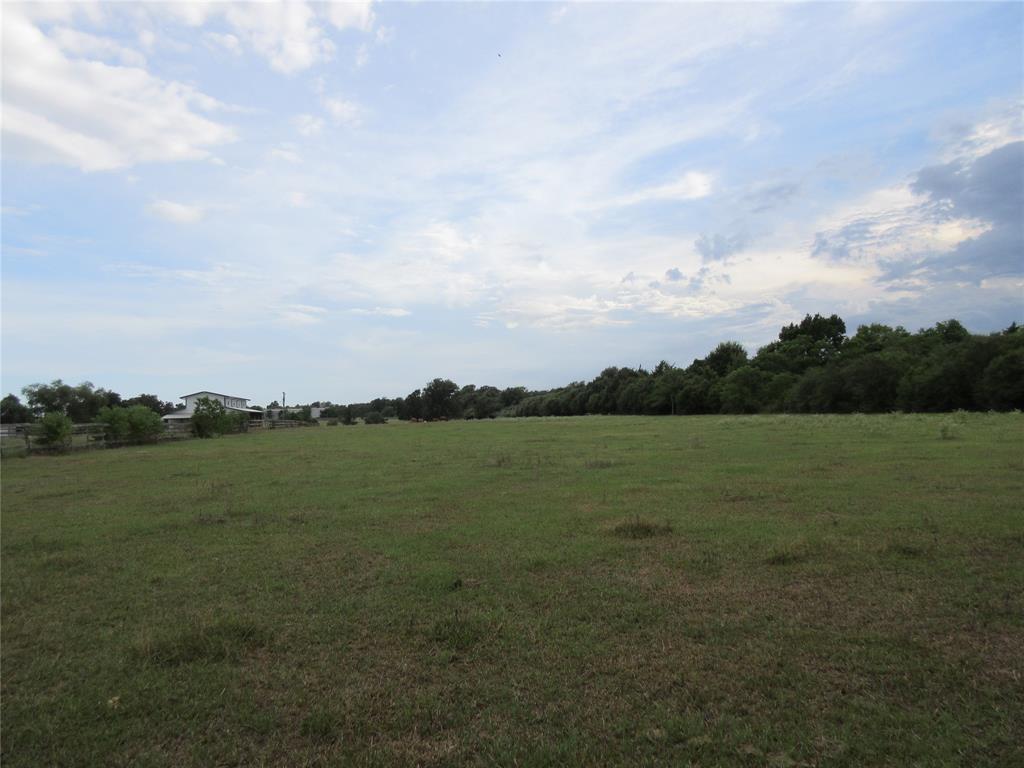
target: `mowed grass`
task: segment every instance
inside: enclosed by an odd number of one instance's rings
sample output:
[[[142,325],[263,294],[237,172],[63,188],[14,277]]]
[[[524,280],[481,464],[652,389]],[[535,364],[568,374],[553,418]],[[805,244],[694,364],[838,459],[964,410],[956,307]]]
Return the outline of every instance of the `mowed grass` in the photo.
[[[2,465],[2,761],[4,766],[419,765],[972,765],[1024,765],[1024,419],[1020,414],[951,416],[603,417],[287,430],[160,446],[8,460]]]

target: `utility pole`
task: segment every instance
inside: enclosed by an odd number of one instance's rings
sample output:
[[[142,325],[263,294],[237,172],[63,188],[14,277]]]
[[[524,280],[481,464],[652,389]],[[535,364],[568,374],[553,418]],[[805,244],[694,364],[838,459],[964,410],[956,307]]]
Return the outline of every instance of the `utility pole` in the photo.
[[[282,398],[281,405],[283,409],[286,405],[286,401],[285,398],[286,393],[282,391]]]

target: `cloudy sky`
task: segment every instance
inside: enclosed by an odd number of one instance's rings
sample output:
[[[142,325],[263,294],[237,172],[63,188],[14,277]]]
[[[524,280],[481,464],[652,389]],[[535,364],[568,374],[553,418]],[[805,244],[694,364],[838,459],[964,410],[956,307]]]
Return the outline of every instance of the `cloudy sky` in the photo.
[[[2,392],[57,378],[169,399],[204,387],[268,402],[287,390],[289,403],[404,395],[437,375],[465,383],[546,387],[592,377],[607,365],[687,364],[727,338],[754,350],[804,313],[840,313],[849,326],[881,321],[914,329],[954,316],[979,333],[1024,320],[1024,73],[1024,4],[666,4],[442,3],[119,4],[3,4],[2,203]]]

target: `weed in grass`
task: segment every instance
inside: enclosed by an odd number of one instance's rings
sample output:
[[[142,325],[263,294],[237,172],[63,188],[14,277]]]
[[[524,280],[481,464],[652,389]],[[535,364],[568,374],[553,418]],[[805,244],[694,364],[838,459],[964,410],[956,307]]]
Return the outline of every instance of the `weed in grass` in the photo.
[[[721,557],[716,551],[710,550],[702,550],[693,561],[692,564],[694,570],[705,575],[712,576],[718,575],[722,571],[721,561]]]
[[[500,452],[491,456],[487,463],[489,467],[506,468],[513,466],[513,460],[511,454],[507,452]]]
[[[43,538],[33,535],[29,540],[12,543],[5,543],[2,550],[4,555],[7,556],[24,553],[37,554],[51,554],[63,551],[70,546],[69,542],[61,539],[49,539]]]
[[[784,544],[773,549],[765,560],[767,564],[775,566],[791,565],[805,562],[809,560],[811,556],[811,549],[805,542],[799,541]]]
[[[890,542],[885,548],[886,552],[909,558],[915,558],[923,556],[927,551],[925,547],[921,545],[907,542]]]
[[[196,522],[201,526],[212,525],[220,525],[226,523],[226,518],[223,516],[210,514],[210,513],[201,512],[197,516]]]
[[[52,554],[44,557],[40,562],[40,566],[45,569],[58,572],[80,570],[85,568],[90,564],[85,558],[76,556],[71,556],[63,554]]]
[[[945,421],[940,426],[939,433],[941,440],[955,440],[960,438],[959,424],[953,421]]]
[[[483,639],[486,633],[486,623],[480,618],[463,613],[456,609],[450,616],[446,616],[434,622],[430,632],[430,639],[456,652],[463,652],[470,649]]]
[[[706,447],[705,441],[702,437],[698,436],[692,436],[689,441],[689,446],[693,449],[700,450]]]
[[[162,666],[174,666],[199,661],[218,662],[222,661],[237,662],[246,651],[267,646],[271,634],[263,627],[251,622],[238,619],[223,619],[212,623],[194,622],[192,626],[182,629],[154,635],[146,633],[130,648],[132,657],[144,663]]]
[[[615,465],[615,461],[604,459],[594,459],[585,461],[585,467],[588,469],[605,469],[613,467]]]
[[[612,528],[612,533],[617,536],[634,539],[647,538],[669,534],[673,531],[671,526],[667,521],[661,524],[642,518],[638,515],[618,523]]]
[[[300,735],[318,742],[330,742],[336,740],[339,723],[336,715],[324,710],[316,710],[304,717],[300,725]]]

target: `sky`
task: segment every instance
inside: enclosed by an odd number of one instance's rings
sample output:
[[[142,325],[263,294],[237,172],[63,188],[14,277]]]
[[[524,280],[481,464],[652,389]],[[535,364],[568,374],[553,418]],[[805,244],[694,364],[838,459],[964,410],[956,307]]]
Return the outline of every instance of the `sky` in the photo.
[[[204,388],[268,403],[287,391],[288,403],[403,396],[437,376],[467,384],[547,388],[592,378],[607,366],[687,365],[726,339],[754,351],[807,313],[840,314],[851,333],[862,323],[879,322],[915,330],[954,317],[975,332],[993,332],[1024,316],[1024,3],[659,4],[625,3],[149,3],[2,4],[2,390],[59,378],[169,400]]]

